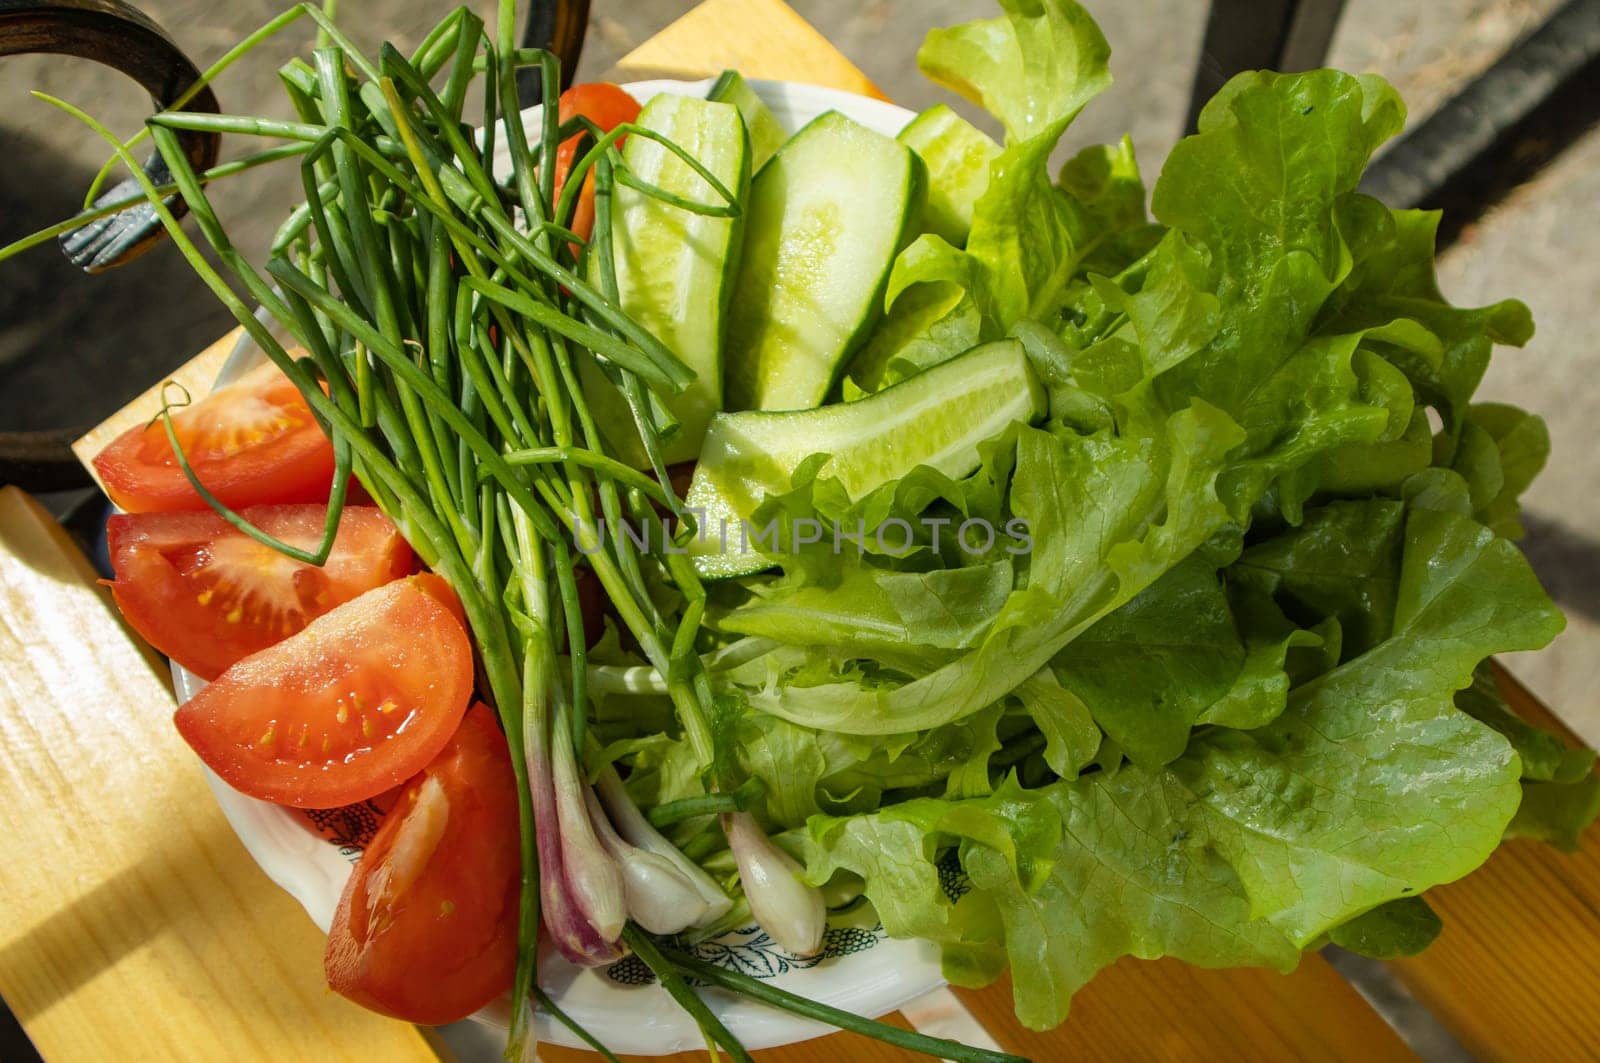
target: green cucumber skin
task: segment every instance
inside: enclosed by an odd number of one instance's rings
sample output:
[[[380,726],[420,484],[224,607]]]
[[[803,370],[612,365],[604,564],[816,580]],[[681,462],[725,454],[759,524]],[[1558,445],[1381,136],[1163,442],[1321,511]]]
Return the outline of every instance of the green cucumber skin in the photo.
[[[713,85],[707,96],[709,100],[730,103],[737,107],[744,121],[750,142],[751,173],[758,173],[788,138],[788,134],[768,107],[737,71],[725,70]]]
[[[964,246],[968,236],[976,203],[988,186],[990,165],[1002,150],[993,140],[946,105],[938,104],[922,112],[901,131],[897,139],[918,154],[929,169],[928,194],[923,218],[924,228],[958,247]],[[973,153],[977,153],[976,166],[971,165]]]
[[[750,219],[747,224],[746,255],[732,312],[725,374],[725,392],[728,409],[804,409],[816,407],[831,393],[851,358],[864,343],[881,317],[883,297],[896,255],[915,236],[926,185],[926,167],[914,152],[889,138],[865,129],[837,112],[829,111],[819,116],[792,137],[752,182]],[[873,195],[898,214],[898,225],[876,274],[860,288],[868,297],[855,300],[848,315],[836,315],[852,322],[849,331],[839,338],[821,337],[829,346],[808,343],[802,332],[799,341],[777,347],[770,334],[777,329],[799,330],[805,321],[774,321],[771,315],[773,283],[781,258],[785,201],[773,198],[786,189],[781,185],[768,197],[762,189],[784,180],[783,165],[821,136],[877,138],[900,149],[894,160],[898,173]],[[807,363],[797,366],[774,366],[773,358],[799,354]],[[784,292],[791,304],[796,298],[792,291]]]
[[[805,411],[748,411],[718,414],[713,421],[686,499],[687,506],[706,522],[705,540],[691,540],[688,550],[702,578],[716,580],[753,574],[773,566],[764,554],[740,551],[739,522],[748,519],[763,495],[789,490],[788,474],[811,454],[869,449],[882,453],[881,427],[901,425],[982,388],[983,383],[1001,377],[1015,381],[1014,388],[994,391],[989,409],[956,411],[968,421],[1035,420],[1045,412],[1048,400],[1019,343],[1009,339],[982,345],[889,388],[850,404],[836,404]],[[954,477],[976,469],[978,438],[946,440],[943,451],[916,453],[901,460],[888,478],[877,476],[851,484],[848,469],[833,470],[855,498],[926,463]],[[764,461],[779,472],[772,476],[761,476]],[[997,423],[982,438],[997,434],[1005,427]]]
[[[672,207],[647,200],[643,193],[618,185],[613,203],[615,261],[623,308],[653,332],[698,375],[685,392],[661,399],[678,421],[677,431],[664,441],[664,458],[670,463],[692,460],[698,453],[710,416],[722,406],[723,365],[727,323],[743,245],[744,214],[728,219],[697,217]],[[647,103],[638,121],[681,144],[722,179],[741,206],[748,200],[751,172],[748,136],[735,107],[728,103],[662,94]],[[625,400],[592,366],[583,381],[605,397],[594,410],[619,459],[639,467],[649,464]],[[623,148],[626,160],[638,170],[648,154],[658,163],[640,173],[640,177],[661,184],[661,163],[678,172],[667,183],[669,191],[711,203],[717,196],[700,178],[673,165],[651,141],[636,137]],[[650,246],[650,240],[669,224],[682,231],[681,255]],[[707,259],[689,260],[688,248],[704,248]],[[728,166],[729,145],[736,142],[738,159]],[[708,305],[709,287],[715,284],[714,305]]]

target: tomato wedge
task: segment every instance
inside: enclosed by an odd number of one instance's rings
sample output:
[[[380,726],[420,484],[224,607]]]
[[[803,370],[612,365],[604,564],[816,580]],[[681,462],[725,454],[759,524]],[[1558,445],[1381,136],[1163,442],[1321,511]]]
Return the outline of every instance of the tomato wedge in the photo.
[[[559,119],[562,124],[579,115],[587,117],[607,133],[621,123],[635,121],[640,111],[640,103],[614,83],[597,82],[574,85],[561,95],[559,103]],[[591,235],[594,219],[594,174],[592,168],[587,174],[574,211],[571,229],[586,240]],[[555,169],[555,192],[557,199],[578,156],[578,148],[586,138],[580,134],[561,143],[558,147]],[[617,142],[618,149],[626,138]]]
[[[247,536],[214,513],[175,512],[113,515],[107,523],[108,548],[116,580],[109,585],[119,608],[130,625],[153,646],[202,678],[213,680],[234,663],[303,629],[313,619],[347,601],[413,571],[413,554],[393,523],[375,507],[345,507],[332,550],[324,566],[305,565]],[[312,551],[321,540],[326,506],[306,505],[249,507],[241,514],[256,527],[291,545]]]
[[[269,362],[188,407],[173,413],[173,426],[186,459],[204,486],[231,509],[261,504],[326,501],[335,464],[332,448],[294,384]],[[178,464],[161,421],[131,429],[111,443],[93,461],[108,495],[122,509],[132,512],[208,509]]]
[[[474,704],[443,751],[409,784],[351,873],[333,918],[325,953],[325,971],[330,988],[370,1009],[410,1022],[435,1025],[463,1019],[510,989],[516,962],[517,901],[521,874],[517,793],[506,741],[487,705]]]
[[[312,621],[303,631],[239,661],[176,711],[177,728],[206,765],[236,789],[253,797],[301,808],[333,808],[374,797],[417,773],[440,751],[458,724],[472,696],[474,660],[455,597],[441,577],[424,573],[371,590]]]

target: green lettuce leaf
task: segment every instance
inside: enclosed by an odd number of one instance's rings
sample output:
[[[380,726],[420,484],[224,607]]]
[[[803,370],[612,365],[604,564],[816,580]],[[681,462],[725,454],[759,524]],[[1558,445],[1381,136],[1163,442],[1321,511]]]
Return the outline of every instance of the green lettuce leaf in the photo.
[[[1230,578],[1275,596],[1288,614],[1308,626],[1331,616],[1341,625],[1343,652],[1351,658],[1387,639],[1393,627],[1406,508],[1399,501],[1339,501],[1307,512],[1302,525],[1249,547],[1230,569]]]
[[[1002,122],[1009,142],[1020,143],[1049,136],[1052,142],[1085,104],[1112,83],[1107,62],[1111,51],[1095,22],[1081,6],[1069,0],[1000,0],[1006,17],[975,21],[930,32],[918,54],[918,65],[926,76],[984,108]]]
[[[1471,501],[1478,519],[1506,538],[1520,539],[1524,533],[1518,499],[1545,465],[1550,451],[1549,431],[1541,418],[1506,404],[1483,403],[1470,406],[1452,466],[1467,479]]]
[[[1600,777],[1587,775],[1573,782],[1524,782],[1521,805],[1507,830],[1507,836],[1530,838],[1549,843],[1569,853],[1579,849],[1582,836],[1600,813]]]
[[[1017,1015],[1031,1028],[1045,1029],[1063,1020],[1071,996],[1102,968],[1124,955],[1154,958],[1170,954],[1206,966],[1263,965],[1289,969],[1299,952],[1262,919],[1254,918],[1240,882],[1206,836],[1188,829],[1186,795],[1129,766],[1110,778],[1102,774],[1029,792],[1008,779],[988,800],[963,802],[913,801],[887,808],[873,816],[814,820],[808,829],[807,860],[811,881],[825,882],[839,869],[861,876],[866,893],[891,935],[928,937],[944,944],[946,973],[960,985],[986,984],[1010,958]],[[971,889],[954,902],[940,886],[939,850],[957,843]]]
[[[1385,903],[1331,930],[1328,935],[1333,944],[1367,957],[1384,960],[1415,955],[1426,949],[1439,936],[1443,923],[1422,897],[1407,897]]]
[[[1196,553],[1173,568],[1143,592],[1069,643],[1050,663],[1060,682],[1087,705],[1095,720],[1134,763],[1155,769],[1181,755],[1198,718],[1225,695],[1242,669],[1246,652],[1215,565]]]
[[[1525,721],[1512,710],[1501,693],[1492,669],[1486,664],[1477,668],[1470,686],[1457,693],[1455,701],[1458,708],[1491,727],[1507,739],[1519,756],[1522,779],[1537,782],[1575,783],[1590,775],[1596,760],[1594,750],[1569,748],[1562,739]]]
[[[1109,432],[1064,438],[1026,427],[1019,432],[1011,498],[1012,515],[1027,522],[1034,548],[1028,559],[1026,585],[1010,594],[981,641],[958,658],[908,682],[866,686],[856,682],[774,685],[749,692],[751,707],[806,726],[857,734],[893,734],[933,727],[958,720],[1002,698],[1101,617],[1123,605],[1227,523],[1228,515],[1215,495],[1214,482],[1227,454],[1241,439],[1230,419],[1200,404],[1169,418],[1160,436],[1121,437]]]
[[[931,32],[919,54],[919,65],[929,77],[974,101],[998,118],[1006,131],[1006,146],[990,165],[990,182],[976,203],[964,252],[933,236],[923,236],[902,254],[894,269],[885,301],[892,311],[902,292],[913,286],[952,285],[969,296],[982,315],[984,335],[1002,334],[1022,319],[1053,321],[1086,270],[1115,273],[1140,255],[1148,237],[1121,238],[1144,228],[1144,190],[1130,142],[1086,149],[1064,166],[1058,182],[1051,179],[1048,162],[1067,126],[1089,100],[1110,84],[1106,41],[1085,11],[1071,0],[1003,0],[1006,17]]]
[[[1199,799],[1204,816],[1244,882],[1256,910],[1301,945],[1375,905],[1459,877],[1479,865],[1496,846],[1520,799],[1518,757],[1501,736],[1453,706],[1455,692],[1470,683],[1475,666],[1491,653],[1542,647],[1561,630],[1562,620],[1517,549],[1467,518],[1422,509],[1407,517],[1391,635],[1365,653],[1290,693],[1289,709],[1268,727],[1252,732],[1217,730],[1199,736],[1172,770]]]
[[[1391,210],[1365,197],[1354,197],[1347,205],[1340,227],[1351,247],[1352,264],[1348,275],[1320,310],[1321,328],[1331,331],[1353,331],[1409,320],[1430,331],[1439,341],[1435,355],[1426,358],[1416,349],[1395,348],[1385,353],[1411,378],[1419,403],[1434,406],[1441,413],[1451,434],[1458,432],[1496,343],[1521,346],[1532,337],[1533,325],[1527,306],[1510,299],[1479,309],[1455,308],[1444,299],[1438,288],[1434,266],[1434,245],[1439,216],[1437,212]]]

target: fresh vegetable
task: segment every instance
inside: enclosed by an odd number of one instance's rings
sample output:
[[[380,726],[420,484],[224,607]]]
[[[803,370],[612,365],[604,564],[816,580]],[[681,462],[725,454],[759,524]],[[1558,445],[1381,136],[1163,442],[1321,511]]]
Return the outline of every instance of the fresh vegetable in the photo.
[[[442,750],[409,783],[358,862],[343,891],[330,928],[325,957],[328,984],[337,992],[375,1011],[415,1023],[435,1025],[462,1020],[509,990],[516,965],[516,914],[520,872],[516,825],[518,798],[507,747],[490,708],[479,703],[470,708]]]
[[[752,914],[782,948],[797,956],[810,958],[820,951],[827,924],[825,903],[819,892],[807,888],[803,880],[803,867],[770,840],[748,811],[727,815],[725,824],[730,848],[739,869],[742,882],[750,901]]]
[[[788,139],[788,135],[770,108],[736,70],[726,70],[718,78],[708,93],[709,100],[733,104],[739,111],[750,142],[752,173],[758,172]]]
[[[972,350],[931,371],[864,400],[807,411],[723,413],[714,419],[687,495],[687,505],[703,525],[688,548],[704,576],[738,575],[771,567],[771,556],[793,550],[795,535],[778,535],[754,518],[763,499],[783,492],[811,454],[828,455],[828,461],[807,465],[807,474],[835,479],[850,498],[859,498],[922,467],[951,476],[966,476],[980,464],[979,445],[1018,423],[1026,423],[1044,411],[1045,397],[1018,341],[1006,340]],[[864,534],[896,543],[895,532],[874,528]]]
[[[928,186],[924,225],[928,231],[959,247],[965,245],[976,203],[988,186],[991,165],[1001,149],[985,134],[944,104],[939,104],[922,112],[899,133],[897,138],[913,150],[923,161],[928,171]]]
[[[205,680],[215,679],[232,664],[303,629],[311,620],[352,599],[412,571],[413,554],[391,521],[374,507],[347,506],[342,513],[330,556],[321,567],[305,564],[246,535],[213,513],[118,514],[107,525],[108,550],[115,579],[109,587],[126,621],[153,646]],[[321,538],[326,509],[317,505],[253,507],[244,511],[243,518],[280,540],[310,551]]]
[[[559,145],[589,126],[544,111],[535,145],[508,111],[518,63],[539,62],[548,99],[559,81],[549,57],[517,51],[512,4],[492,35],[466,10],[450,16],[413,56],[366,57],[313,8],[329,46],[283,71],[300,122],[166,112],[151,133],[199,227],[232,277],[310,356],[297,361],[145,188],[180,249],[299,391],[347,465],[460,601],[510,755],[519,858],[511,1048],[522,1050],[536,1003],[595,1043],[534,984],[539,925],[569,962],[596,965],[635,951],[717,1047],[747,1058],[689,976],[908,1047],[966,1060],[996,1055],[904,1035],[702,964],[646,932],[708,934],[747,910],[793,951],[815,948],[829,896],[863,899],[890,933],[936,942],[952,982],[982,986],[1010,969],[1018,1017],[1040,1029],[1062,1021],[1077,989],[1123,955],[1287,968],[1326,939],[1382,957],[1416,952],[1438,931],[1425,891],[1472,871],[1509,834],[1572,845],[1600,804],[1592,758],[1516,718],[1486,679],[1489,655],[1548,643],[1563,623],[1517,548],[1519,497],[1545,460],[1548,440],[1537,417],[1473,399],[1493,348],[1531,337],[1524,306],[1452,307],[1433,280],[1434,214],[1392,210],[1356,192],[1366,161],[1404,122],[1399,100],[1382,80],[1324,71],[1234,78],[1166,161],[1150,203],[1128,140],[1049,165],[1070,122],[1110,81],[1104,37],[1071,0],[1002,0],[1004,17],[933,32],[918,58],[926,73],[988,110],[1006,134],[986,166],[946,168],[940,139],[911,132],[947,178],[944,221],[918,210],[923,166],[905,146],[826,115],[791,140],[744,189],[717,176],[733,147],[625,121],[580,152],[556,195]],[[731,412],[715,416],[689,494],[777,532],[759,565],[702,585],[666,456],[679,422],[669,408],[697,379],[685,359],[625,311],[617,248],[684,264],[613,205],[623,195],[689,231],[745,218],[722,380]],[[179,717],[235,779],[281,772],[259,743],[290,710],[327,729],[327,703],[247,696],[239,672],[292,683],[366,663],[308,664],[319,630],[371,631],[360,605],[409,594],[411,620],[428,611],[425,576],[368,593],[230,670]],[[284,224],[264,278],[234,252],[174,134],[180,128],[287,137],[302,144],[307,203]],[[461,658],[461,706],[471,694],[470,651],[428,649],[445,609],[422,631],[385,625],[402,660]],[[400,821],[387,863],[438,835],[439,784]],[[465,135],[463,103],[479,66],[489,73],[481,142]],[[585,572],[605,591],[610,613],[598,639],[581,591]],[[349,772],[308,766],[277,793],[294,797]],[[696,267],[689,293],[711,306],[727,271]],[[593,181],[594,231],[573,240],[582,177]],[[644,461],[612,445],[620,418],[631,421]],[[625,400],[614,414],[601,407],[595,374]],[[377,749],[418,745],[411,727]]]
[[[563,126],[577,119],[587,120],[602,132],[609,132],[621,124],[634,121],[640,113],[640,106],[637,100],[615,84],[603,82],[577,84],[561,94],[558,105],[559,119]],[[591,169],[586,175],[568,228],[586,240],[593,230],[595,203],[595,172]],[[585,138],[580,134],[570,137],[561,143],[556,154],[554,195],[557,199],[561,196]]]
[[[821,404],[846,361],[862,343],[880,315],[882,294],[896,253],[909,237],[924,193],[921,166],[909,149],[833,111],[812,121],[785,144],[752,182],[745,246],[729,324],[725,386],[728,409],[792,410]]]
[[[150,133],[221,265],[278,326],[269,328],[195,246],[159,199],[151,203],[179,249],[275,365],[291,378],[332,439],[338,486],[347,468],[404,533],[421,560],[454,588],[468,617],[487,689],[505,730],[517,787],[521,863],[511,1041],[521,1050],[535,1001],[548,1000],[532,983],[541,922],[572,960],[594,963],[620,954],[625,898],[619,869],[591,818],[583,769],[576,762],[589,714],[583,569],[593,574],[633,647],[678,680],[669,695],[682,726],[709,762],[712,699],[694,649],[701,613],[667,606],[671,594],[704,597],[688,563],[662,571],[659,548],[596,536],[600,519],[658,525],[674,505],[661,452],[660,396],[683,392],[695,376],[666,346],[621,311],[614,262],[604,255],[591,285],[585,244],[570,229],[584,184],[592,176],[595,245],[612,246],[610,200],[619,186],[667,195],[629,171],[618,147],[626,136],[658,141],[705,180],[709,202],[670,197],[686,213],[739,217],[744,205],[708,168],[663,135],[626,121],[607,132],[582,116],[563,124],[556,108],[545,108],[533,146],[519,114],[498,106],[515,98],[516,67],[537,63],[550,99],[560,76],[550,55],[517,49],[514,7],[503,2],[494,34],[464,8],[450,15],[409,59],[387,45],[374,63],[318,8],[301,6],[293,14],[314,19],[329,45],[281,72],[301,122],[168,112],[156,118]],[[309,198],[280,228],[265,277],[237,255],[177,142],[181,128],[286,137],[310,143],[301,167]],[[580,380],[595,365],[620,382],[655,476],[644,476],[608,454]],[[477,72],[489,72],[482,139],[466,135],[462,103]],[[333,547],[331,526],[314,552],[293,549],[229,510],[226,517],[247,534],[315,563]],[[594,139],[555,191],[559,143],[586,130]],[[210,754],[238,758],[249,739],[226,734]],[[85,113],[55,100],[110,142],[125,162],[128,150]],[[199,700],[184,711],[196,723],[217,724]],[[287,332],[308,354],[299,360],[279,340]],[[451,72],[437,91],[429,82],[448,65]],[[417,641],[397,631],[395,648]],[[503,146],[510,165],[492,161]]]
[[[334,471],[334,451],[295,385],[270,362],[171,415],[172,432],[196,477],[222,503],[235,509],[262,504],[304,503],[327,500]],[[95,457],[94,466],[108,495],[120,508],[132,512],[208,509],[207,503],[191,485],[174,452],[162,419],[130,429]]]
[[[699,453],[709,417],[723,406],[723,339],[744,237],[743,214],[725,216],[689,212],[660,196],[624,186],[618,188],[612,202],[613,260],[621,308],[668,347],[697,377],[682,393],[661,400],[677,426],[662,448],[662,457],[669,464],[693,460]],[[750,151],[738,111],[732,105],[664,94],[646,103],[637,121],[693,154],[740,202],[748,195],[751,168]],[[629,172],[668,194],[697,203],[714,199],[716,190],[675,154],[656,141],[636,136],[628,142],[623,155]],[[608,440],[629,463],[644,467],[650,463],[621,391],[614,391],[596,370],[585,382]],[[591,275],[599,276],[599,258],[591,261]]]
[[[371,590],[310,622],[302,631],[239,661],[178,709],[175,719],[179,731],[205,763],[234,788],[254,797],[296,807],[331,808],[371,798],[411,777],[437,755],[455,729],[473,694],[473,661],[455,595],[440,577],[424,573]]]

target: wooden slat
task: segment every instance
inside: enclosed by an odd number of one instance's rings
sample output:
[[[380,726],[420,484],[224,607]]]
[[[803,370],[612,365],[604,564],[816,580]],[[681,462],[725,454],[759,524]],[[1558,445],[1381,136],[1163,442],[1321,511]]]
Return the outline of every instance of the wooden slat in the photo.
[[[258,870],[230,829],[203,781],[198,763],[172,727],[173,696],[155,658],[135,647],[78,549],[37,503],[14,487],[0,489],[0,722],[0,830],[7,841],[0,879],[0,991],[47,1060],[436,1060],[414,1028],[372,1014],[328,992],[321,975],[322,936],[295,902]]]
[[[1172,959],[1148,962],[1125,958],[1102,972],[1073,999],[1071,1013],[1064,1026],[1045,1035],[1024,1029],[1016,1020],[1011,1004],[1009,979],[980,992],[958,991],[973,1013],[1003,1045],[1039,1061],[1069,1059],[1193,1061],[1212,1060],[1410,1060],[1416,1057],[1387,1024],[1318,954],[1308,954],[1290,976],[1267,970],[1203,970]]]
[[[1504,844],[1481,869],[1461,881],[1429,891],[1426,898],[1445,922],[1440,939],[1419,957],[1390,964],[1401,981],[1480,1059],[1593,1059],[1600,1054],[1600,1010],[1594,999],[1600,983],[1600,828],[1598,824],[1585,833],[1579,853],[1565,854],[1545,845],[1521,839]],[[1503,669],[1497,676],[1512,708],[1531,722],[1560,733],[1577,745],[1569,730]]]
[[[706,0],[622,59],[617,68],[622,80],[665,78],[696,79],[714,75],[725,69],[737,69],[748,77],[810,83],[882,98],[881,90],[796,12],[778,0]]]

